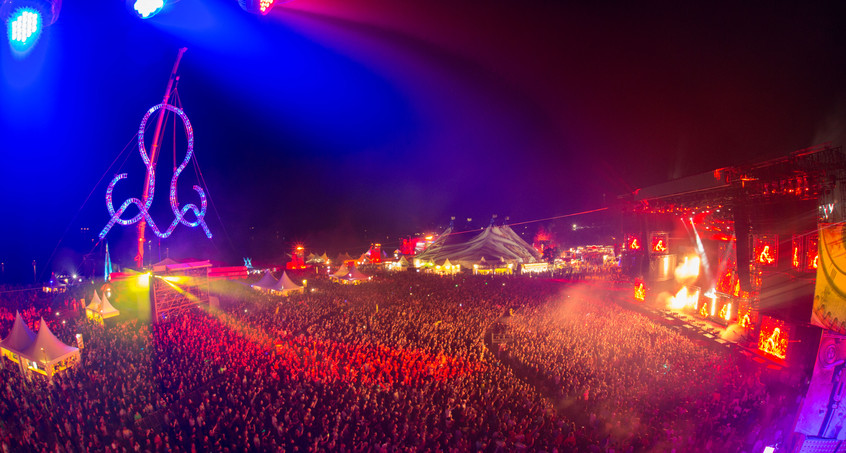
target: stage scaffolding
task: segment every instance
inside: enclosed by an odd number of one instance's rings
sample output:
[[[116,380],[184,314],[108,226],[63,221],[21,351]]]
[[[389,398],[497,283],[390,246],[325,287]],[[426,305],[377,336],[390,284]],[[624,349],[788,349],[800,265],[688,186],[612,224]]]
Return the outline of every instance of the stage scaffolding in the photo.
[[[207,261],[178,264],[154,265],[150,281],[151,287],[151,305],[152,319],[156,322],[165,321],[196,306],[209,304],[209,279],[208,274],[211,264]]]

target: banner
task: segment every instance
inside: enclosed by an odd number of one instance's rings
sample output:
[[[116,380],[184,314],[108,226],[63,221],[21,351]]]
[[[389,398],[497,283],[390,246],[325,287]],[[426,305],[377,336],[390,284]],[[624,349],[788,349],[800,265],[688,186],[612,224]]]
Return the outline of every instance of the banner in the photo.
[[[818,262],[814,301],[810,323],[842,334],[846,333],[846,244],[844,244],[844,225],[839,224],[821,224],[818,243]]]

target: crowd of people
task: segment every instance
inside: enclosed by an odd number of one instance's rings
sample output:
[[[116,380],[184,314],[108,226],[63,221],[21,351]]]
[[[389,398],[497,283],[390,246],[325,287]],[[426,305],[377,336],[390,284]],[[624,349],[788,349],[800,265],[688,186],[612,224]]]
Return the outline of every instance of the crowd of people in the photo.
[[[589,431],[617,450],[631,446],[636,450],[651,448],[661,451],[761,451],[763,444],[781,444],[795,414],[798,391],[766,381],[760,366],[740,355],[714,349],[703,341],[686,336],[647,317],[609,301],[608,293],[589,286],[570,287],[555,300],[542,305],[524,307],[509,323],[512,339],[504,353],[506,360],[536,381],[572,414],[580,414]]]
[[[551,280],[457,275],[444,277],[406,272],[379,276],[372,282],[352,287],[321,280],[311,281],[305,294],[283,297],[254,290],[242,282],[215,281],[211,291],[220,298],[219,308],[205,305],[154,324],[122,316],[100,325],[79,315],[77,295],[36,296],[26,320],[63,306],[69,315],[49,317],[50,329],[70,345],[76,333],[83,333],[82,364],[48,380],[24,377],[9,361],[0,372],[0,446],[5,451],[187,451],[549,451],[724,451],[730,447],[743,447],[771,435],[755,421],[789,418],[790,402],[770,392],[756,370],[727,355],[704,349],[647,318],[614,305],[596,291],[574,292],[573,286]],[[507,319],[511,337],[505,350],[491,349],[491,331]],[[12,323],[0,315],[0,334],[5,335]]]

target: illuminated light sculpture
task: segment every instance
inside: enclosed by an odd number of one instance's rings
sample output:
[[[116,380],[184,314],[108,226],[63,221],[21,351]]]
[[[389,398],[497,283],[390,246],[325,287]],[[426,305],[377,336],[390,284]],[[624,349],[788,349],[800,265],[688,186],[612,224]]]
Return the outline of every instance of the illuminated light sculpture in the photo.
[[[129,9],[142,19],[148,19],[161,12],[164,6],[164,0],[127,0],[127,5]]]
[[[102,240],[114,225],[118,224],[126,226],[134,224],[142,220],[146,221],[157,236],[161,238],[168,238],[180,223],[189,227],[202,227],[207,237],[211,238],[212,234],[204,220],[207,208],[207,201],[203,189],[197,185],[192,186],[200,198],[200,208],[193,204],[187,204],[180,209],[177,194],[177,181],[181,173],[187,166],[193,154],[193,145],[194,139],[192,125],[182,109],[167,104],[159,104],[149,109],[143,118],[139,127],[138,138],[139,151],[147,169],[147,179],[148,193],[146,199],[146,203],[137,198],[127,199],[116,211],[113,202],[113,191],[117,182],[127,177],[126,173],[116,175],[109,185],[106,193],[107,209],[112,217],[99,235]],[[171,180],[169,200],[172,211],[175,217],[171,224],[166,230],[162,231],[158,228],[149,213],[153,200],[155,188],[155,169],[147,153],[144,142],[144,133],[147,122],[152,114],[162,108],[172,111],[182,119],[187,137],[187,152],[182,162],[175,170]],[[120,218],[128,207],[134,204],[139,210],[138,214],[129,219]],[[194,213],[195,221],[190,221],[185,216],[190,211]]]

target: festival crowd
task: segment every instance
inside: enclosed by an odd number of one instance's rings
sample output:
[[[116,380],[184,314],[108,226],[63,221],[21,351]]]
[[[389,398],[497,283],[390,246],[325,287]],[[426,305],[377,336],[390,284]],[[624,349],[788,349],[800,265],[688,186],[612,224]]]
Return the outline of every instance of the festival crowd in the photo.
[[[380,275],[372,282],[350,287],[315,279],[304,294],[285,297],[256,291],[243,282],[214,281],[211,292],[220,297],[219,307],[203,306],[154,324],[123,316],[98,324],[81,315],[80,293],[22,296],[17,293],[0,293],[0,334],[7,335],[16,309],[32,327],[43,315],[58,338],[72,345],[75,333],[83,334],[82,364],[58,375],[50,382],[38,376],[28,379],[8,360],[0,371],[0,446],[4,451],[65,452],[90,451],[180,452],[327,451],[544,451],[548,452],[707,451],[761,452],[763,443],[784,438],[776,429],[795,413],[795,401],[786,393],[774,393],[758,369],[722,351],[711,350],[651,320],[614,304],[599,290],[580,291],[562,282],[515,277],[437,276],[406,272]],[[490,331],[505,324],[512,338],[506,346],[492,345]]]

